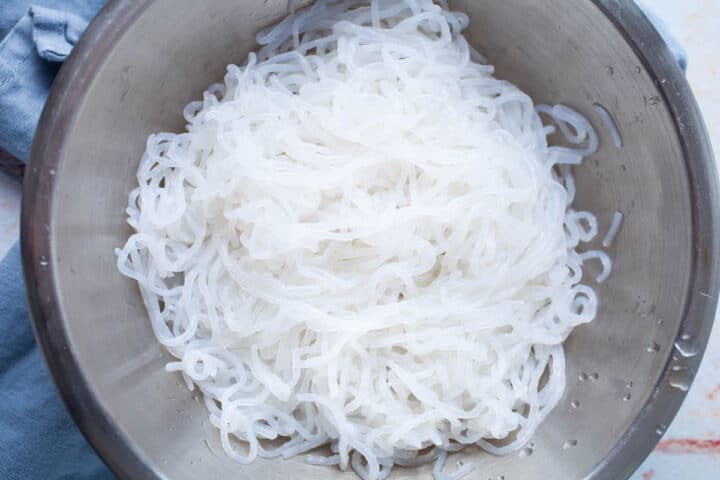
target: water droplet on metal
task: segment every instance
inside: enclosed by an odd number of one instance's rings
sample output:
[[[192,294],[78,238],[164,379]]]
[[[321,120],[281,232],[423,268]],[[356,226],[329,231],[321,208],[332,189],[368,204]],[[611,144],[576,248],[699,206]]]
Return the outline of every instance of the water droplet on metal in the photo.
[[[660,348],[660,345],[655,342],[651,342],[646,348],[648,352],[652,353],[656,353],[659,352]]]
[[[632,389],[633,387],[633,382],[631,381],[629,382],[625,385],[626,390],[627,389]]]
[[[46,256],[40,256],[39,259],[39,265],[43,267],[47,267],[49,264],[49,262]]]
[[[659,318],[658,320],[657,318],[657,323],[658,325],[662,325],[664,324],[664,320]]]
[[[632,395],[631,393],[627,393],[623,398],[624,401],[630,401],[632,397]]]
[[[575,400],[573,400],[570,405],[573,409],[577,409],[578,408],[580,404],[579,401]]]
[[[674,345],[680,354],[684,357],[692,357],[696,356],[699,352],[700,348],[695,338],[691,335],[686,334],[682,334],[676,341]]]
[[[563,449],[567,449],[572,448],[576,446],[578,442],[577,441],[577,440],[572,439],[574,440],[568,440],[564,443],[563,448]]]
[[[639,74],[640,72],[641,74],[642,70],[640,66],[636,66],[635,68],[635,72]]]
[[[591,380],[596,381],[599,379],[599,374],[596,372],[595,372],[591,374],[590,377]]]
[[[55,176],[56,172],[57,171],[53,168],[52,167],[49,171],[49,175],[54,176]]]
[[[606,70],[607,74],[611,76],[614,75],[614,67],[613,67],[609,65],[606,68]]]
[[[584,372],[579,375],[579,380],[584,382],[585,381],[588,379],[588,375]]]
[[[667,427],[664,424],[660,424],[656,426],[656,433],[659,435],[663,435]]]
[[[534,453],[532,448],[526,447],[522,449],[521,449],[519,453],[519,456],[522,457],[526,457],[530,456]]]
[[[692,382],[694,377],[694,373],[686,367],[678,366],[673,366],[670,372],[669,377],[669,384],[673,387],[685,392],[688,391]]]

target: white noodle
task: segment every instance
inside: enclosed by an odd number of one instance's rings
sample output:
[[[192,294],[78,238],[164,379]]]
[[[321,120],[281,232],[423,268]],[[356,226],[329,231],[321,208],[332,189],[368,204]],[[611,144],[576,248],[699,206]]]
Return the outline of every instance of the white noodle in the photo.
[[[464,464],[459,470],[452,474],[445,473],[443,472],[448,458],[448,452],[444,450],[439,454],[434,466],[433,471],[434,480],[460,480],[470,474],[475,468],[475,466],[471,464]]]
[[[328,444],[331,457],[308,456],[307,462],[355,470],[360,477],[375,480],[388,477],[394,465],[412,466],[435,462],[436,478],[461,478],[473,468],[468,464],[451,477],[441,473],[448,453],[476,443],[492,453],[505,454],[521,447],[560,399],[566,382],[562,343],[576,325],[594,320],[598,304],[594,290],[580,282],[584,260],[598,258],[604,265],[598,282],[610,275],[610,260],[604,252],[575,250],[598,233],[594,215],[570,208],[575,189],[570,167],[597,149],[596,131],[581,115],[564,106],[537,106],[537,111],[550,115],[573,148],[547,145],[553,126],[543,124],[530,98],[511,84],[492,77],[493,70],[460,34],[470,20],[426,0],[321,0],[294,13],[257,36],[260,47],[243,66],[229,65],[225,79],[183,110],[187,132],[151,135],[137,173],[138,187],[129,194],[128,222],[136,232],[117,253],[119,271],[138,282],[156,338],[178,359],[167,366],[203,393],[206,407],[228,455],[244,464],[262,458],[290,458]],[[512,435],[517,439],[502,448],[490,442]],[[547,370],[549,379],[541,389],[539,380]],[[281,442],[270,450],[267,441]]]
[[[325,457],[313,455],[309,455],[305,457],[305,462],[309,464],[315,465],[330,466],[339,465],[340,461],[340,456],[336,455]]]
[[[599,250],[591,250],[584,252],[580,255],[581,260],[584,261],[591,259],[597,259],[601,262],[602,270],[600,274],[596,278],[597,283],[601,283],[608,278],[611,272],[611,261],[607,253]]]
[[[594,109],[600,117],[603,123],[610,133],[614,145],[618,148],[623,148],[623,142],[619,129],[615,120],[609,112],[601,104],[596,103],[592,105]]]
[[[616,211],[613,216],[611,224],[607,232],[602,241],[602,245],[605,249],[611,246],[620,229],[623,219],[623,215],[620,211]]]

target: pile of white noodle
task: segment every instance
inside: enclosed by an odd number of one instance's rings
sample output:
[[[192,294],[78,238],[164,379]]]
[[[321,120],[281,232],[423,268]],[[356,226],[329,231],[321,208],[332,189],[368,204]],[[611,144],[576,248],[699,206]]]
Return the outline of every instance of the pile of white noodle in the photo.
[[[566,107],[537,106],[513,84],[492,77],[493,71],[460,35],[469,18],[425,0],[325,0],[297,12],[256,37],[262,47],[241,67],[230,65],[224,83],[210,86],[202,100],[186,106],[187,133],[150,135],[137,175],[139,186],[131,192],[127,211],[134,233],[117,253],[120,272],[138,281],[157,338],[177,359],[166,370],[181,372],[190,388],[199,388],[228,455],[245,464],[259,457],[292,457],[328,444],[328,451],[306,457],[308,462],[354,469],[364,479],[386,479],[393,466],[412,466],[435,461],[436,478],[460,478],[473,467],[466,464],[454,477],[441,473],[448,454],[472,443],[498,455],[521,447],[562,395],[565,383],[563,342],[575,326],[593,320],[598,304],[594,290],[580,283],[584,261],[597,257],[603,266],[600,282],[609,274],[610,261],[603,251],[577,252],[576,247],[597,235],[597,221],[591,213],[572,210],[574,187],[570,167],[597,149],[597,136],[585,118]],[[556,127],[543,125],[539,113],[547,115],[576,148],[549,147],[546,138]],[[509,438],[502,447],[490,441]]]

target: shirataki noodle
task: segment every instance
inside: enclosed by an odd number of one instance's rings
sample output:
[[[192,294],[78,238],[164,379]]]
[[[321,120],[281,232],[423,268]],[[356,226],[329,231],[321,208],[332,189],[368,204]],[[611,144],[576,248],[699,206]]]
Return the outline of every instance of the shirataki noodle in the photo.
[[[119,271],[138,282],[157,339],[178,359],[166,365],[169,372],[181,372],[190,389],[199,388],[227,455],[244,464],[262,458],[289,458],[326,446],[306,457],[308,463],[354,469],[362,479],[386,479],[394,466],[413,466],[435,462],[435,478],[461,478],[474,468],[467,464],[451,475],[443,472],[448,453],[475,444],[492,453],[505,454],[521,447],[558,401],[566,385],[563,342],[575,326],[594,320],[598,304],[594,290],[581,282],[584,262],[599,259],[606,279],[612,265],[605,252],[576,250],[598,234],[596,216],[571,208],[575,190],[571,168],[597,149],[598,138],[589,122],[565,106],[537,105],[514,85],[493,77],[493,70],[462,36],[469,17],[425,0],[327,1],[297,11],[257,36],[260,47],[242,66],[229,65],[223,84],[212,85],[199,101],[186,106],[187,132],[151,134],[137,173],[138,185],[129,195],[128,220],[135,232],[117,253]],[[548,145],[547,136],[558,130],[573,147]]]

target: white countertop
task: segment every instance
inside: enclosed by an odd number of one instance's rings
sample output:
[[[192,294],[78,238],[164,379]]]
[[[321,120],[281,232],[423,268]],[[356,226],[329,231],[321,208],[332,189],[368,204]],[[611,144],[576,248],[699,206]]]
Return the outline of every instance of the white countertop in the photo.
[[[20,183],[0,173],[0,258],[4,257],[5,254],[17,239],[19,228],[20,194]]]
[[[717,373],[720,368],[720,328],[715,328],[711,337],[704,360],[686,400],[680,411],[658,446],[632,478],[634,480],[671,480],[720,478],[720,470],[720,377]],[[712,139],[715,152],[720,152],[720,56],[718,52],[716,39],[720,29],[720,0],[644,0],[663,18],[688,52],[689,64],[687,76],[699,103]],[[17,238],[19,226],[20,188],[19,183],[0,174],[0,258],[10,248]]]

